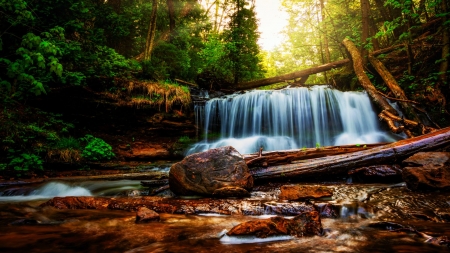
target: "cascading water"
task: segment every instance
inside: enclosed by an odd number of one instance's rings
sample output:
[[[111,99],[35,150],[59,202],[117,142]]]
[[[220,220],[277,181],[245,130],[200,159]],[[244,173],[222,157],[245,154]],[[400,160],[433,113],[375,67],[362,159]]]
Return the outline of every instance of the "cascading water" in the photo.
[[[204,106],[200,105],[195,106],[197,117],[197,125],[204,128],[204,139],[190,148],[186,154],[199,152],[218,147],[231,145],[243,154],[257,152],[261,146],[266,151],[296,149],[308,147],[353,144],[364,144],[395,141],[401,138],[382,130],[369,98],[365,92],[343,92],[323,86],[315,86],[310,88],[293,88],[274,91],[255,90],[242,94],[209,100]],[[212,141],[211,135],[220,136],[218,140]]]

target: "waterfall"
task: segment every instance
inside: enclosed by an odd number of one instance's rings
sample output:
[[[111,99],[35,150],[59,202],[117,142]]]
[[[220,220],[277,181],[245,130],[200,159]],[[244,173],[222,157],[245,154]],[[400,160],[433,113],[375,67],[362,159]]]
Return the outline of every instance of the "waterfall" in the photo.
[[[274,91],[253,90],[244,94],[236,94],[221,98],[210,99],[205,105],[196,105],[198,127],[203,127],[203,140],[193,145],[186,153],[190,154],[203,151],[213,148],[230,145],[237,149],[242,154],[257,152],[262,145],[264,151],[296,149],[310,147],[352,144],[364,144],[395,141],[402,138],[381,129],[379,121],[366,92],[344,92],[332,89],[325,86],[316,86],[309,88],[292,88]]]

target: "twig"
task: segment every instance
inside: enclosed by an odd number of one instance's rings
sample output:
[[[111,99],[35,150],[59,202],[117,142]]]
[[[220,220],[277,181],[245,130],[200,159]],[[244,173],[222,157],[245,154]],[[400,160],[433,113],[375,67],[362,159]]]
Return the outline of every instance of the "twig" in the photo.
[[[421,104],[415,101],[402,99],[401,99],[390,97],[383,93],[377,90],[378,93],[388,99],[393,100],[404,102],[416,104]]]

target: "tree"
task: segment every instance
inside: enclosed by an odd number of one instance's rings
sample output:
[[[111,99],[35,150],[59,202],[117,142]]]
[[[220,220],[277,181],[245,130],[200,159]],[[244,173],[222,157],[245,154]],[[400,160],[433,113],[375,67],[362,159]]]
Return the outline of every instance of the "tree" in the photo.
[[[257,41],[259,37],[256,15],[253,7],[249,8],[246,7],[247,3],[243,0],[235,0],[233,12],[230,17],[230,21],[228,25],[228,29],[224,32],[224,38],[229,58],[232,64],[233,83],[236,84],[242,81],[246,81],[262,77],[263,71],[261,63],[258,55],[260,50]]]

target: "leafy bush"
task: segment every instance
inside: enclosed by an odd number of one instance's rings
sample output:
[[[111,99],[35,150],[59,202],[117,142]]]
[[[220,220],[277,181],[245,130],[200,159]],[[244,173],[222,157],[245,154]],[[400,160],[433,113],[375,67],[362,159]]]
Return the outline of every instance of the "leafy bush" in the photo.
[[[108,144],[102,139],[101,138],[97,138],[91,135],[87,135],[81,140],[87,142],[87,144],[83,150],[81,156],[86,159],[92,161],[109,160],[116,156],[115,155],[112,150],[112,147]]]
[[[32,154],[23,153],[19,156],[15,157],[10,161],[9,166],[13,168],[14,170],[19,171],[39,170],[43,170],[43,162],[42,160],[39,156]]]

